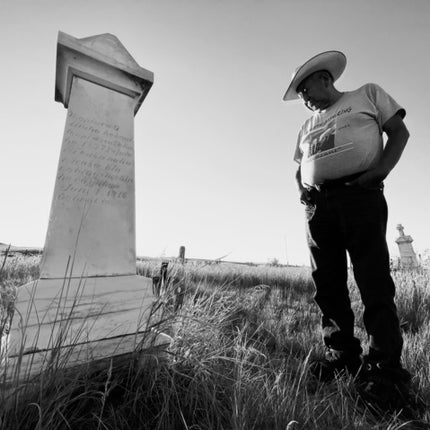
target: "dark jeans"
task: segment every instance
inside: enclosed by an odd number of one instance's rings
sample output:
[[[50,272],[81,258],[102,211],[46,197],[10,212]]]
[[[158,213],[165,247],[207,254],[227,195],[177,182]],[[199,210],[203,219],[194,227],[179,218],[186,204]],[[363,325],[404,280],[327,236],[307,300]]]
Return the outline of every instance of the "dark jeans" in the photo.
[[[322,312],[323,337],[326,346],[343,354],[358,354],[362,352],[360,342],[354,335],[354,315],[352,311],[347,284],[347,251],[351,260],[354,276],[359,289],[364,307],[364,324],[369,337],[369,358],[399,366],[403,342],[400,330],[396,306],[394,302],[395,286],[390,274],[389,254],[386,240],[387,208],[382,185],[371,189],[340,184],[322,186],[320,190],[312,189],[311,194],[313,202],[306,206],[307,230],[307,238],[311,256],[312,275],[316,288],[315,299]]]

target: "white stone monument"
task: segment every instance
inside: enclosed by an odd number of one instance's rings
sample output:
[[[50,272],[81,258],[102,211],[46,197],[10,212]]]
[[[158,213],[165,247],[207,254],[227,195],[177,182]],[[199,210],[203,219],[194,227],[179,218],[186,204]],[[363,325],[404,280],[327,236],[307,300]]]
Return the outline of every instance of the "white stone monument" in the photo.
[[[401,224],[397,224],[397,229],[399,232],[399,237],[394,241],[398,244],[400,256],[400,266],[404,268],[415,268],[419,266],[417,258],[412,245],[413,240],[411,236],[404,234],[404,228]]]
[[[135,215],[134,117],[153,83],[153,73],[140,67],[116,37],[110,34],[77,39],[59,31],[58,40],[55,100],[62,103],[68,109],[45,245],[40,268],[40,279],[20,288],[10,338],[9,356],[28,350],[34,351],[53,348],[60,342],[62,346],[92,343],[143,331],[154,299],[152,292],[152,279],[136,276]],[[87,349],[79,354],[89,354]]]

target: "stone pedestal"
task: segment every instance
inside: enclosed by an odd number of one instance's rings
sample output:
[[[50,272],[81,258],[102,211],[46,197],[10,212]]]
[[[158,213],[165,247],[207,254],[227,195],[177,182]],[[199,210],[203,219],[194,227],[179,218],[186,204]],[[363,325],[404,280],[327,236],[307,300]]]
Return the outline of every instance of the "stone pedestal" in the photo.
[[[417,258],[412,245],[413,240],[411,236],[404,234],[404,228],[401,224],[397,224],[397,229],[399,232],[399,237],[394,241],[398,244],[400,256],[400,266],[404,268],[415,268],[419,266]]]
[[[133,123],[135,115],[153,83],[153,74],[139,66],[115,36],[108,34],[81,39],[77,39],[60,32],[58,37],[55,99],[68,108],[46,240],[40,270],[40,279],[20,288],[12,325],[10,355],[27,349],[37,350],[54,348],[59,342],[64,346],[90,342],[137,332],[144,329],[153,299],[151,279],[136,276],[135,225],[135,176]]]

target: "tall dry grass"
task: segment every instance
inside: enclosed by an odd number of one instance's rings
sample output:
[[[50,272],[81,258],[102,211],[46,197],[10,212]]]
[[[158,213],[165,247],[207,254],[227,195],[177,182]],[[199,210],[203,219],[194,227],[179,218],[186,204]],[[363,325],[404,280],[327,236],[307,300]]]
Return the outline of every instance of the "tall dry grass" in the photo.
[[[319,329],[319,313],[312,300],[313,289],[308,270],[296,268],[230,266],[226,265],[186,266],[171,264],[168,275],[168,288],[162,300],[166,305],[166,320],[160,329],[170,334],[173,340],[167,352],[160,355],[150,348],[137,350],[132,355],[70,369],[61,368],[39,380],[24,393],[9,399],[9,407],[0,412],[2,428],[19,429],[194,429],[327,429],[381,429],[397,430],[418,427],[395,415],[377,418],[360,402],[351,379],[344,378],[327,385],[316,384],[308,373],[308,363],[311,356],[322,352]],[[397,272],[393,274],[398,288],[397,301],[405,337],[404,363],[414,376],[413,383],[419,395],[428,403],[430,399],[429,384],[430,366],[426,352],[430,346],[428,271],[417,272]],[[351,298],[357,314],[357,332],[365,342],[365,335],[360,318],[360,305],[357,291],[351,279]],[[138,272],[147,276],[159,275],[160,262],[146,262],[138,264]],[[168,291],[174,291],[179,283],[185,290],[182,306],[176,309]],[[14,279],[12,262],[7,279]],[[427,411],[421,418],[427,421],[430,417]],[[35,268],[29,262],[29,273]]]

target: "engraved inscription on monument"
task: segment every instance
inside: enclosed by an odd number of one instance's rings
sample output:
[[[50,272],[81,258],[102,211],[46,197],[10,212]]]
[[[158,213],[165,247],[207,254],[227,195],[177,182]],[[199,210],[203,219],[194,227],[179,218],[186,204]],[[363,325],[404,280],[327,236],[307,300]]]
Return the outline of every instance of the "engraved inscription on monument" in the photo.
[[[42,278],[59,278],[63,276],[69,259],[73,258],[73,276],[106,276],[135,274],[135,190],[134,175],[133,99],[125,95],[76,77],[73,82],[59,162],[48,230],[41,268]]]
[[[133,140],[120,134],[118,125],[87,118],[77,114],[72,110],[68,110],[68,125],[64,138],[64,149],[59,164],[57,179],[59,186],[58,200],[68,202],[72,201],[93,204],[107,204],[117,201],[125,200],[131,191],[130,187],[135,182],[130,172],[133,168]]]

